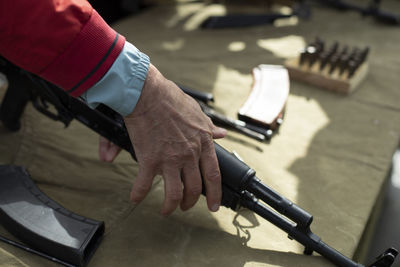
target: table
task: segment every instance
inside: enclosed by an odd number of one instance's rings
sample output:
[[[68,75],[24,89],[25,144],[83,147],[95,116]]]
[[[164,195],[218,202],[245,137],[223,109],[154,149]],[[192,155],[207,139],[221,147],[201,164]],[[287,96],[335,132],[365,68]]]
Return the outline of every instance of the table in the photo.
[[[201,30],[196,27],[205,15],[224,12],[223,6],[198,3],[167,3],[163,2],[137,15],[118,22],[112,26],[141,50],[149,55],[153,64],[169,79],[194,89],[212,92],[216,98],[215,107],[233,118],[248,96],[252,82],[251,69],[260,64],[282,64],[285,59],[295,55],[302,46],[317,35],[330,42],[336,40],[350,45],[371,47],[369,76],[352,95],[343,96],[292,81],[284,123],[270,144],[263,144],[233,132],[218,143],[230,150],[234,150],[253,168],[264,182],[315,216],[312,230],[326,242],[351,258],[362,250],[362,237],[386,179],[393,153],[397,147],[400,135],[400,101],[399,78],[400,68],[398,28],[379,25],[354,13],[342,13],[316,7],[310,21],[286,21],[279,26],[268,25],[241,29]],[[157,176],[150,194],[141,205],[133,208],[129,201],[129,190],[139,168],[125,151],[113,164],[100,163],[97,157],[97,135],[75,121],[65,130],[62,124],[49,120],[28,105],[22,121],[22,129],[17,133],[9,133],[0,125],[0,163],[22,165],[26,167],[39,187],[52,198],[70,210],[106,223],[105,238],[88,266],[322,266],[332,266],[320,256],[302,256],[302,245],[288,239],[284,233],[259,217],[243,209],[236,213],[224,208],[216,213],[209,213],[203,197],[189,212],[177,211],[166,219],[159,214],[163,197],[163,180]],[[0,244],[0,266],[54,266],[54,264],[4,244]],[[395,1],[386,1],[394,8],[400,5]],[[0,228],[0,234],[11,237],[4,229]],[[0,95],[6,90],[3,85]]]

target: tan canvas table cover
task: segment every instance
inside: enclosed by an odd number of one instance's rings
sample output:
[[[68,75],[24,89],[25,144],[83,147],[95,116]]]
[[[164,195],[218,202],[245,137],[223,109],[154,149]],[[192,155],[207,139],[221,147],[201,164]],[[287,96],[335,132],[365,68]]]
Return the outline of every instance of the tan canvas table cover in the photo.
[[[355,254],[390,167],[392,155],[398,145],[400,133],[400,68],[398,28],[379,25],[368,19],[361,19],[357,13],[343,13],[315,8],[311,21],[289,21],[278,27],[268,25],[241,29],[201,30],[197,28],[198,22],[209,13],[223,13],[223,6],[194,3],[164,3],[112,26],[148,55],[165,76],[178,83],[199,90],[214,92],[217,109],[234,118],[247,97],[252,83],[251,69],[260,64],[282,64],[285,59],[294,55],[308,41],[319,35],[329,41],[335,40],[352,45],[371,47],[369,75],[353,95],[342,96],[298,83],[292,82],[283,126],[270,144],[263,144],[232,132],[218,143],[230,150],[234,150],[253,168],[264,182],[314,215],[313,231],[322,237],[324,241],[351,258]],[[331,266],[327,261],[318,256],[302,256],[302,246],[288,239],[286,234],[262,219],[245,210],[235,213],[225,208],[216,213],[209,213],[203,197],[191,211],[183,213],[178,211],[166,219],[159,212],[163,198],[163,182],[158,176],[150,194],[140,206],[133,208],[129,201],[129,191],[139,168],[125,151],[113,164],[100,163],[97,156],[97,135],[76,121],[68,128],[41,115],[29,105],[22,120],[22,129],[17,133],[8,133],[0,123],[0,163],[26,166],[39,187],[52,198],[70,210],[106,223],[106,235],[89,266],[309,266]],[[55,266],[53,263],[5,244],[0,244],[0,266]],[[395,8],[400,6],[397,1],[386,1]],[[0,234],[11,237],[4,229],[0,227]],[[4,96],[5,86],[1,86],[0,96]]]

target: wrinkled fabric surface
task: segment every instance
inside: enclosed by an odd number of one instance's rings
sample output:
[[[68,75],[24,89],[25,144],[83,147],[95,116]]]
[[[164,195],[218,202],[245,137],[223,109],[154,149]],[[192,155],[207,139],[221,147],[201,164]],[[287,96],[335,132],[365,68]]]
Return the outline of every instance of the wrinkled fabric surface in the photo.
[[[286,58],[294,55],[304,44],[319,35],[328,42],[339,41],[346,44],[371,48],[369,75],[357,90],[349,96],[339,95],[292,81],[283,125],[270,144],[263,144],[233,132],[217,143],[236,152],[253,168],[264,182],[314,215],[312,230],[331,246],[350,257],[355,254],[367,223],[390,168],[392,155],[398,145],[400,134],[400,69],[398,28],[376,24],[370,19],[363,19],[356,13],[342,13],[315,7],[311,20],[292,25],[296,21],[286,21],[278,27],[268,25],[241,29],[201,30],[196,27],[205,15],[223,12],[222,6],[197,3],[185,4],[159,4],[136,16],[125,19],[112,26],[131,42],[149,56],[154,64],[171,80],[194,89],[214,92],[216,109],[234,118],[250,92],[252,82],[251,69],[260,64],[282,64]],[[73,122],[68,128],[41,115],[29,104],[22,119],[22,129],[16,133],[9,133],[0,123],[0,163],[22,165],[28,169],[37,185],[50,197],[72,211],[94,219],[106,221],[106,232],[102,243],[88,266],[241,266],[332,266],[320,256],[304,256],[302,246],[288,239],[286,234],[249,211],[241,210],[237,213],[225,208],[216,213],[209,213],[203,197],[194,208],[185,213],[178,211],[166,219],[159,214],[163,197],[163,183],[160,177],[156,178],[152,191],[141,205],[134,207],[129,203],[129,192],[139,167],[124,151],[113,164],[100,163],[97,154],[97,136],[83,125]],[[53,263],[5,244],[0,244],[0,266],[58,266]],[[394,10],[400,7],[397,1],[384,1]],[[0,227],[0,235],[13,237]],[[1,86],[0,96],[4,96],[5,86]]]

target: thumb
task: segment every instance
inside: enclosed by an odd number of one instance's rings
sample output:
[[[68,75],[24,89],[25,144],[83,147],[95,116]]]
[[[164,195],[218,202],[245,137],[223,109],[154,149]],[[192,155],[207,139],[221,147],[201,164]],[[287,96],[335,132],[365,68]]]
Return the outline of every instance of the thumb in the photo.
[[[226,129],[214,126],[213,125],[212,133],[213,139],[217,139],[224,138],[226,136],[227,132],[227,130]]]
[[[112,162],[117,156],[120,152],[121,150],[122,149],[105,138],[101,136],[100,135],[99,146],[99,156],[101,161],[108,162]]]

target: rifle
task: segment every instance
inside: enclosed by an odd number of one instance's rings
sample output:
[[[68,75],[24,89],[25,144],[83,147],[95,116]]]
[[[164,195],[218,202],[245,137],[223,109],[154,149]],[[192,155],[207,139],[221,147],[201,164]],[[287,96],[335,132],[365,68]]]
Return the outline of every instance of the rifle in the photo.
[[[382,0],[370,0],[367,6],[362,6],[345,1],[341,0],[318,0],[319,3],[326,6],[334,8],[341,11],[349,11],[347,10],[359,12],[363,17],[371,16],[375,18],[379,22],[390,25],[400,25],[400,14],[396,14],[391,12],[381,10],[380,7]]]
[[[315,234],[309,229],[313,220],[312,215],[261,182],[254,170],[219,145],[214,142],[222,179],[222,189],[223,193],[221,205],[236,211],[240,206],[251,210],[287,233],[290,239],[296,240],[305,247],[304,253],[310,255],[315,251],[336,265],[342,267],[363,267],[362,264],[357,263],[326,244]],[[135,160],[135,153],[130,141],[123,119],[120,115],[107,107],[102,105],[92,111],[82,100],[70,96],[61,89],[50,83],[13,65],[5,60],[1,60],[0,69],[5,73],[9,81],[9,86],[0,109],[0,119],[9,130],[14,131],[19,130],[19,119],[27,103],[31,100],[34,107],[40,112],[54,120],[63,122],[67,126],[74,118],[99,134],[130,153]],[[390,247],[382,254],[368,267],[388,267],[392,265],[398,253],[396,249]],[[50,112],[49,104],[55,107],[57,112]]]
[[[298,17],[304,19],[309,19],[311,16],[311,12],[310,7],[306,4],[304,0],[300,0],[299,3],[293,4],[293,10],[290,14],[278,13],[273,12],[264,14],[243,14],[239,13],[235,14],[229,14],[222,16],[211,16],[201,23],[201,28],[206,29],[211,29],[234,28],[245,27],[262,25],[269,24],[273,24],[276,20],[281,19],[294,17]]]

